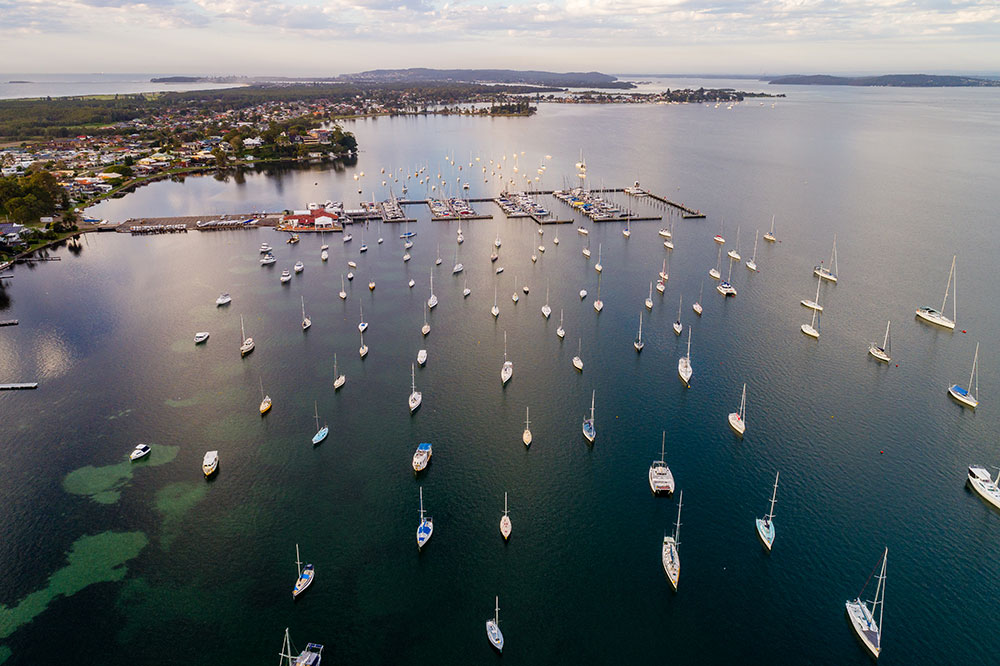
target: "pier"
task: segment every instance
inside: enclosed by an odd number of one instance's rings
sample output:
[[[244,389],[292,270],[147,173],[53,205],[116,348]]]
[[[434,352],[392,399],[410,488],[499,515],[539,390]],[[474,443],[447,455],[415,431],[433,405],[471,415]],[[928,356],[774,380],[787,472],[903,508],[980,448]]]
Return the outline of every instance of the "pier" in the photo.
[[[0,320],[0,327],[7,326],[13,326],[18,325],[19,321],[16,319],[12,319],[8,320]]]
[[[0,390],[20,390],[35,389],[39,386],[37,382],[29,382],[27,383],[0,383]]]
[[[229,214],[209,216],[184,216],[153,218],[130,218],[112,229],[120,233],[130,233],[139,235],[184,232],[192,229],[202,231],[224,231],[263,227],[276,227],[281,219],[282,213],[272,213],[268,214]]]
[[[637,195],[630,193],[631,196],[646,196],[660,203],[678,210],[682,211],[682,219],[703,219],[707,216],[698,210],[692,209],[683,204],[672,201],[662,196],[657,195],[647,191],[643,190],[643,194]]]
[[[466,200],[453,197],[447,200],[441,199],[427,199],[425,202],[430,210],[432,221],[474,220],[485,219],[493,219],[493,215],[486,215],[477,213]]]

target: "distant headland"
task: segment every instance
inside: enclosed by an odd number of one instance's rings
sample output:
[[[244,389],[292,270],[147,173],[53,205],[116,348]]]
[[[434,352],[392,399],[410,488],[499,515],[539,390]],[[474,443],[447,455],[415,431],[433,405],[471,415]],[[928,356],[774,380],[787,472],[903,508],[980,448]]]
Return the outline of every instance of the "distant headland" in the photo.
[[[776,85],[817,85],[840,86],[885,87],[1000,87],[1000,80],[994,79],[949,75],[899,74],[877,76],[849,77],[826,75],[790,75],[771,79],[767,82]]]

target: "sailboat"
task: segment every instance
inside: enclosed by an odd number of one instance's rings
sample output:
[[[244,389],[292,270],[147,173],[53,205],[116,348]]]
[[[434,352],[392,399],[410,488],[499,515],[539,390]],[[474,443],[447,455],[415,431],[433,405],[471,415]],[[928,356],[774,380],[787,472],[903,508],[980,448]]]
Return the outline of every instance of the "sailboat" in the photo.
[[[671,471],[665,460],[665,431],[663,431],[661,446],[661,459],[653,461],[649,468],[648,477],[650,488],[654,495],[663,494],[672,494],[675,487],[675,482]]]
[[[438,299],[433,290],[433,273],[430,276],[430,295],[427,301],[427,305],[429,309],[433,309],[438,303]]]
[[[724,218],[720,222],[720,233],[714,236],[713,240],[721,245],[725,244],[725,239],[722,234],[724,227]]]
[[[814,274],[823,279],[836,283],[837,281],[837,271],[836,235],[834,235],[834,239],[830,263],[831,268],[823,266],[822,264],[814,267]]]
[[[649,294],[647,298],[644,303],[645,306],[648,311],[651,311],[653,306],[652,295],[653,284],[650,280],[649,287]]]
[[[634,340],[633,345],[637,352],[641,352],[644,346],[642,339],[642,313],[640,310],[639,322],[639,326],[637,338]]]
[[[817,286],[816,295],[813,300],[805,299],[800,301],[801,305],[814,310],[821,311],[823,310],[823,308],[818,301],[820,289],[822,282],[822,278],[817,278]]]
[[[494,304],[491,309],[491,313],[494,318],[498,318],[500,311],[497,302],[497,288],[495,284]]]
[[[773,523],[774,511],[774,507],[776,500],[776,491],[778,484],[779,472],[776,472],[776,477],[769,511],[764,518],[760,518],[756,519],[756,525],[758,536],[769,552],[771,551],[773,542],[775,535],[775,529]]]
[[[956,261],[957,255],[955,255],[952,262],[942,306],[940,311],[930,307],[922,307],[916,310],[916,316],[930,323],[935,324],[950,329],[954,329],[957,317],[957,284]],[[943,313],[950,293],[948,292],[954,290],[953,299],[953,315],[951,319],[947,318]],[[954,282],[954,288],[951,287]]]
[[[502,652],[504,642],[504,638],[499,626],[499,614],[498,597],[496,597],[496,605],[494,618],[486,622],[486,629],[489,641],[493,647]]]
[[[625,229],[623,229],[622,233],[625,238],[629,238],[631,234],[630,227],[630,218],[626,218],[626,225]]]
[[[464,241],[464,236],[461,227],[461,221],[459,218],[459,222],[457,231],[457,235],[456,239],[458,244],[462,244]]]
[[[525,446],[529,447],[532,441],[532,434],[530,430],[529,412],[529,408],[526,406],[526,417],[525,430],[523,431],[522,440]]]
[[[666,235],[666,240],[663,241],[663,246],[668,250],[674,250],[674,245],[672,241],[672,231],[673,221],[671,220],[667,236]]]
[[[344,274],[342,272],[342,287],[338,295],[343,300],[347,299],[347,294],[345,290],[344,278]]]
[[[467,297],[471,294],[471,290],[467,285],[467,280],[465,280],[463,292],[463,298]]]
[[[669,276],[666,265],[667,261],[667,258],[664,258],[663,265],[659,274],[660,280],[664,282],[668,280]]]
[[[368,286],[368,287],[371,290],[369,291],[373,291],[376,285],[374,277],[372,276],[369,281]]]
[[[701,316],[703,312],[703,308],[700,301],[701,301],[703,293],[703,286],[704,284],[702,280],[701,287],[699,293],[699,298],[696,302],[692,304],[692,309],[697,315]]]
[[[582,255],[589,259],[591,256],[590,243],[589,238],[588,236],[588,241],[586,246],[582,249]]]
[[[731,283],[731,277],[733,262],[731,258],[729,266],[729,270],[727,280],[721,282],[717,287],[717,291],[727,297],[737,295],[737,291]]]
[[[756,253],[758,242],[759,229],[755,231],[755,241],[754,245],[753,256],[745,262],[746,267],[750,270],[756,272],[758,269],[755,261]]]
[[[320,666],[321,660],[321,654],[324,646],[317,643],[307,643],[306,648],[297,656],[291,655],[291,645],[288,628],[286,628],[282,648],[279,656],[281,659],[280,663],[290,666]]]
[[[769,242],[775,242],[776,238],[774,234],[774,220],[776,216],[772,215],[772,221],[771,226],[769,231],[764,234],[764,239]]]
[[[419,489],[420,497],[420,521],[416,533],[416,539],[419,551],[424,546],[431,537],[433,533],[433,519],[425,514],[422,498],[422,485]]]
[[[603,271],[603,267],[601,263],[602,248],[602,244],[599,244],[599,255],[597,263],[595,265],[595,271],[599,272],[599,273]]]
[[[338,373],[337,356],[335,352],[334,380],[333,385],[335,390],[339,390],[346,382],[346,376]]]
[[[458,253],[456,249],[455,258],[455,263],[453,267],[453,274],[458,274],[464,270],[464,265],[458,261]]]
[[[887,321],[887,325],[884,340],[881,346],[874,342],[869,344],[869,353],[879,361],[883,361],[887,363],[891,361],[890,350],[890,340],[889,335],[890,321]]]
[[[557,336],[562,340],[565,336],[565,331],[563,325],[563,311],[561,308],[560,313],[560,324],[556,331]]]
[[[979,343],[977,342],[968,389],[965,389],[956,384],[949,387],[948,392],[950,396],[964,406],[975,409],[978,404],[978,378],[977,371]]]
[[[683,328],[683,326],[680,320],[682,307],[682,295],[679,299],[678,313],[677,318],[673,324],[673,329],[676,335],[681,335]]]
[[[1000,509],[1000,478],[1000,473],[999,471],[996,478],[991,478],[991,474],[984,466],[978,465],[969,466],[968,475],[968,483],[980,497],[997,509]]]
[[[663,539],[661,558],[663,567],[666,575],[674,591],[678,590],[680,566],[679,553],[679,534],[680,520],[683,496],[682,490],[679,497],[677,521],[675,525],[675,530],[673,535],[665,535]]]
[[[817,322],[817,310],[813,309],[812,319],[810,324],[801,324],[800,330],[805,334],[811,337],[819,339],[819,329],[816,328]]]
[[[311,320],[308,316],[307,318],[304,307],[304,296],[301,296],[302,310],[302,321],[301,325],[303,331],[307,330],[311,325]]]
[[[360,357],[363,359],[367,356],[368,352],[368,346],[364,343],[363,332],[360,333],[361,339],[361,344],[359,350]]]
[[[513,363],[507,359],[507,334],[504,330],[504,361],[501,372],[502,385],[504,385],[511,379],[513,370]]]
[[[242,340],[240,349],[241,353],[241,357],[245,356],[254,350],[255,344],[252,337],[247,337],[245,333],[243,316],[241,314],[241,340]]]
[[[545,319],[549,318],[551,314],[551,308],[548,303],[549,293],[549,288],[547,284],[545,304],[542,306],[541,311]]]
[[[321,427],[319,426],[318,405],[314,400],[314,414],[317,430],[315,434],[312,438],[313,445],[316,445],[325,440],[329,433],[329,427],[325,424]]]
[[[689,336],[686,355],[681,357],[678,362],[678,373],[685,386],[689,387],[690,383],[690,379],[693,373],[690,357],[691,333],[691,327],[688,327]]]
[[[499,526],[500,532],[506,542],[509,538],[512,527],[508,511],[507,498],[507,494],[505,491],[505,507],[503,515],[501,518]]]
[[[306,564],[304,568],[301,562],[298,543],[296,545],[296,561],[298,574],[297,579],[292,592],[293,598],[297,598],[302,593],[312,584],[314,578],[315,570],[313,564]]]
[[[744,382],[740,407],[738,412],[733,412],[728,415],[728,421],[730,426],[736,434],[740,437],[744,435],[746,427],[745,418],[746,385]]]
[[[582,429],[583,435],[588,442],[593,443],[596,437],[596,431],[594,419],[594,409],[596,390],[592,391],[592,400],[590,413],[590,417],[589,419],[585,417],[582,424]]]
[[[737,235],[736,248],[728,252],[728,256],[732,259],[738,262],[741,261],[741,256],[739,252],[740,240],[740,226],[738,226]]]
[[[721,278],[721,251],[722,249],[721,245],[718,251],[717,262],[717,266],[709,271],[710,277],[717,280]]]
[[[601,282],[602,274],[599,274],[598,283],[597,298],[593,301],[593,306],[596,312],[599,313],[602,311],[604,304],[600,297],[601,289]]]
[[[368,327],[368,323],[364,320],[363,311],[363,304],[359,303],[360,316],[360,320],[358,326],[358,330],[363,333]]]
[[[514,303],[516,304],[518,302],[519,298],[517,291],[517,277],[515,274],[514,279],[514,291],[511,298]]]
[[[421,392],[417,391],[415,387],[415,365],[411,363],[411,393],[408,398],[408,402],[409,410],[411,414],[418,408],[420,407],[422,400],[422,396]]]
[[[422,336],[428,335],[431,329],[427,319],[427,308],[425,305],[424,309],[424,323],[421,329]]]
[[[435,265],[440,265],[443,261],[440,255],[440,246],[438,243],[437,248],[437,256],[435,260]]]
[[[369,250],[364,237],[365,226],[363,225],[361,229],[361,243],[359,248],[359,252],[363,253]]]
[[[584,366],[581,355],[582,349],[582,338],[580,338],[578,345],[578,354],[573,357],[572,362],[574,367],[578,370],[582,372]]]
[[[262,398],[261,402],[259,406],[259,411],[262,416],[268,412],[272,406],[272,400],[269,395],[265,395],[263,390],[262,383],[262,378],[259,378],[260,385],[260,389]]]
[[[883,555],[874,599],[870,608],[867,602],[862,600],[860,595],[853,601],[846,601],[846,613],[857,636],[874,658],[878,659],[881,649],[881,629],[884,604],[887,552],[887,547]],[[875,615],[876,611],[878,614],[877,621]]]

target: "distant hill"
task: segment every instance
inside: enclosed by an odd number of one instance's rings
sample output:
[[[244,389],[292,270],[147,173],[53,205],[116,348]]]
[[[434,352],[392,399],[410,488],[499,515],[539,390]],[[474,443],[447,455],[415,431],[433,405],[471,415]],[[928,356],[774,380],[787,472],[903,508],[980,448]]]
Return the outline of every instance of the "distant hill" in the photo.
[[[149,79],[153,83],[190,83],[203,82],[209,80],[207,77],[185,76],[171,76],[169,77],[160,77]]]
[[[446,69],[412,68],[410,69],[380,69],[345,75],[338,78],[354,82],[478,82],[548,86],[627,89],[636,87],[629,82],[619,81],[617,77],[597,72],[574,72],[560,73],[541,71],[526,71],[495,69]]]
[[[769,84],[784,85],[812,85],[884,87],[996,87],[1000,86],[1000,80],[978,78],[961,76],[914,74],[895,74],[889,75],[858,77],[846,77],[826,75],[789,75],[770,80]]]

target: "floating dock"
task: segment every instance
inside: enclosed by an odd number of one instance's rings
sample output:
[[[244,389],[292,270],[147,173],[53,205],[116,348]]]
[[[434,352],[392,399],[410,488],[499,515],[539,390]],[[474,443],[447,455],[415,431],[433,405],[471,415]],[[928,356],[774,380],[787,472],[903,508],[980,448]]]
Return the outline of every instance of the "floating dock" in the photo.
[[[184,232],[181,228],[205,231],[251,229],[267,226],[273,227],[279,224],[283,215],[279,212],[269,214],[240,214],[184,216],[153,218],[131,218],[114,227],[108,228],[103,227],[99,230],[112,230],[122,233],[129,233],[138,234]],[[252,224],[247,222],[253,220]],[[165,230],[170,227],[170,231]]]
[[[18,325],[18,322],[19,323],[17,319],[12,319],[10,320],[0,320],[0,327],[7,326],[11,326]]]
[[[39,386],[37,382],[31,382],[29,383],[0,383],[0,390],[18,390],[35,389]]]
[[[477,220],[488,219],[493,219],[493,215],[486,215],[477,213],[465,199],[454,198],[446,199],[429,199],[425,201],[431,213],[431,221]]]

